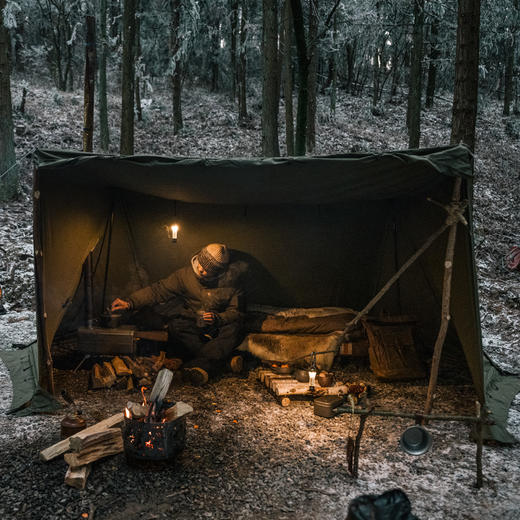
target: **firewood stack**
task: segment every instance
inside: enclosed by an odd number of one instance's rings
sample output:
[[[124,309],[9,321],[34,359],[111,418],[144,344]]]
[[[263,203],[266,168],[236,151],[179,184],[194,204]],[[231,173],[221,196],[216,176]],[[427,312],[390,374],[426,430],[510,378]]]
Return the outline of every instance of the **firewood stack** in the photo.
[[[137,357],[134,359],[128,356],[115,356],[109,361],[104,361],[94,364],[91,370],[91,389],[109,388],[114,386],[119,389],[124,389],[131,390],[134,388],[144,386],[151,386],[153,377],[164,367],[173,372],[181,367],[182,361],[176,358],[166,358],[166,351],[161,351],[158,356],[142,357]]]
[[[82,430],[41,451],[39,455],[42,461],[47,462],[63,454],[68,467],[65,477],[65,484],[80,489],[84,489],[93,463],[105,457],[123,452],[123,438],[120,426],[124,420],[124,413],[121,412]],[[170,386],[173,374],[170,370],[163,368],[158,375],[149,398],[150,403],[155,404],[159,402],[163,403]],[[191,406],[182,402],[177,402],[174,406],[164,409],[161,414],[167,422],[177,420],[193,411]],[[131,411],[134,418],[141,416],[146,420],[151,420],[153,411],[150,405],[134,403],[129,401],[125,407]]]

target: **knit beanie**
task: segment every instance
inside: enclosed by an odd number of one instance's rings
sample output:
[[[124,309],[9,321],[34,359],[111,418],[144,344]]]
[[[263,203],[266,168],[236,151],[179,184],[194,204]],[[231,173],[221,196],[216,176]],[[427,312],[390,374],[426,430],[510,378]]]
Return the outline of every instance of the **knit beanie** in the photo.
[[[209,276],[214,276],[225,269],[229,261],[229,252],[225,244],[212,243],[203,248],[196,256],[196,258],[201,267],[207,272]]]

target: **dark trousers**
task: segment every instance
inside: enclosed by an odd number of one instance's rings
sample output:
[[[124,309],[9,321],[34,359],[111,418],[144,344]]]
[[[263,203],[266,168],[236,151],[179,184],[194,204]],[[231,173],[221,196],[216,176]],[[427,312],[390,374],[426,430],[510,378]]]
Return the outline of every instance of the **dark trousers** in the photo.
[[[171,320],[168,325],[171,349],[171,355],[181,358],[184,362],[184,368],[199,367],[207,371],[211,377],[223,370],[232,352],[239,343],[240,327],[238,322],[223,325],[218,328],[210,327],[201,328],[196,325],[196,321],[188,318],[179,317]]]

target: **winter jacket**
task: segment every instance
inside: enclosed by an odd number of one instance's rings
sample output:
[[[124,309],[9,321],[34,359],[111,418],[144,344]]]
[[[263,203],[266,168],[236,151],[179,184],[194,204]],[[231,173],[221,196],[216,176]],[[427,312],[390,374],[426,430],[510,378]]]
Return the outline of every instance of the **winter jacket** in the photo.
[[[230,264],[225,272],[216,278],[210,279],[199,278],[195,273],[191,265],[177,270],[169,276],[131,294],[127,299],[131,304],[133,309],[138,309],[144,306],[160,304],[176,299],[174,315],[195,318],[198,310],[213,311],[217,316],[217,324],[222,325],[242,320],[244,305],[244,293],[242,285],[242,277],[247,267],[244,262],[235,262]]]

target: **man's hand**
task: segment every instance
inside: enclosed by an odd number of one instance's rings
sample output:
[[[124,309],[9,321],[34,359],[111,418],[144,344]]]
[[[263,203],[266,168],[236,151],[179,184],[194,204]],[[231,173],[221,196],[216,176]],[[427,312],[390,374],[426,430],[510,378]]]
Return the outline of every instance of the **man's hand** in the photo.
[[[131,308],[131,304],[127,301],[123,300],[119,298],[117,298],[112,302],[111,306],[111,310],[112,312],[120,310],[127,310]]]
[[[212,325],[216,320],[216,314],[213,312],[204,312],[203,316],[204,322],[208,324],[208,325]]]

